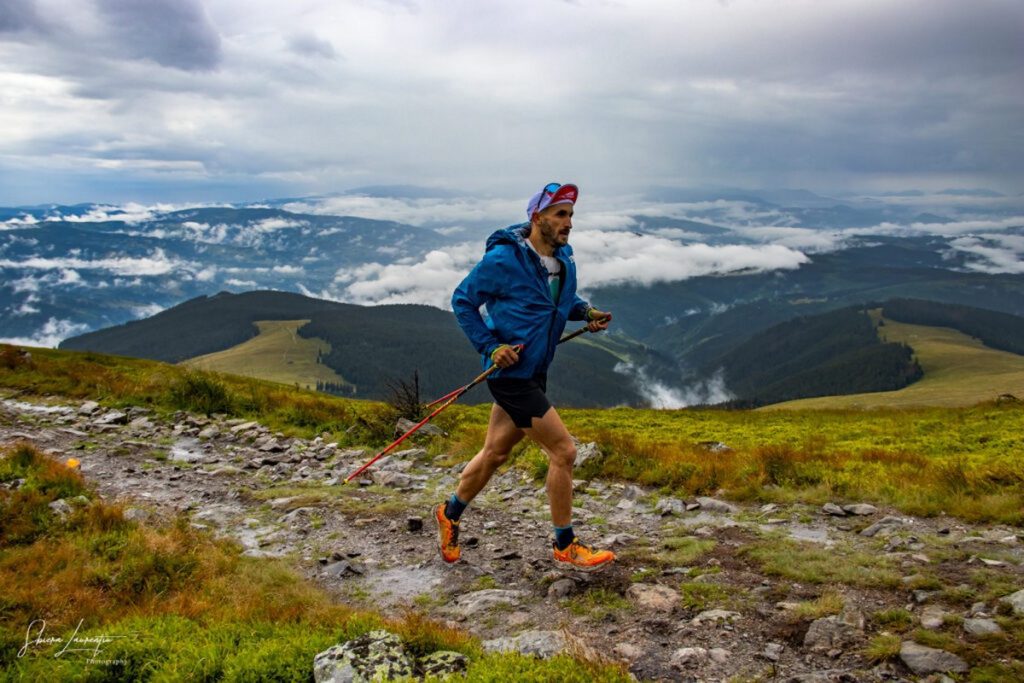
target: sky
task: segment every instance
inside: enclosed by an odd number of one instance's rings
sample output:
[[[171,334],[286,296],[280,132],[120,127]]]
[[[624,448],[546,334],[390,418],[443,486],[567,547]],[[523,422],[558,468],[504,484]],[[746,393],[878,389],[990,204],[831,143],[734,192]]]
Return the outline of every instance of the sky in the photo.
[[[591,193],[619,194],[673,186],[800,187],[822,192],[984,187],[1016,196],[1024,192],[1024,6],[1020,0],[437,0],[2,0],[0,12],[0,205],[89,202],[231,202],[332,193],[366,185],[409,184],[458,190],[459,196],[521,197],[550,180],[573,181]]]

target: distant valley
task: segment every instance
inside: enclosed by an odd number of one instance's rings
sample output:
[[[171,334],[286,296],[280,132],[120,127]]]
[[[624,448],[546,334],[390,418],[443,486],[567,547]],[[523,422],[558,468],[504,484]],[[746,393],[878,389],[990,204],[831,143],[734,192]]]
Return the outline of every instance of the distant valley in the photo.
[[[254,339],[258,322],[311,320],[296,333],[325,344],[320,363],[332,373],[319,381],[359,396],[381,397],[385,381],[419,370],[425,391],[446,391],[479,368],[478,359],[445,310],[452,288],[481,255],[486,234],[517,218],[507,202],[416,188],[380,188],[320,197],[292,198],[239,206],[158,207],[90,205],[0,208],[0,339],[28,345],[95,344],[113,352],[179,362],[228,351]],[[792,190],[764,191],[660,188],[643,197],[582,204],[572,240],[584,295],[616,316],[612,335],[588,336],[562,350],[554,371],[570,378],[589,376],[593,389],[563,387],[559,400],[574,405],[647,405],[665,407],[728,402],[757,405],[814,395],[868,390],[854,382],[812,387],[806,377],[833,378],[841,374],[835,367],[823,375],[817,363],[830,355],[807,324],[830,326],[816,316],[838,314],[851,331],[858,326],[836,311],[849,308],[864,311],[897,298],[956,304],[1024,317],[1024,199],[982,191],[910,192],[839,198]],[[767,350],[766,339],[801,347],[800,353],[777,349],[806,374],[787,381],[743,368],[755,353]],[[864,352],[855,341],[842,353],[890,354],[888,369],[870,390],[914,379],[911,360],[891,346]],[[186,333],[187,313],[211,304],[216,310],[216,324]],[[242,302],[250,292],[260,304],[230,312],[220,299]],[[259,293],[271,290],[300,298],[272,305]],[[175,320],[174,348],[165,348],[164,317]],[[130,333],[111,346],[112,330]]]

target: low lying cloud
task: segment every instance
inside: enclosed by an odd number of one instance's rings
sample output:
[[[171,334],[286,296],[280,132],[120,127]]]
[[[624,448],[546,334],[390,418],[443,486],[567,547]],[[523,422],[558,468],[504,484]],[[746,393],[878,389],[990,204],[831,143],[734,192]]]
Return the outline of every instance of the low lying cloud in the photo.
[[[580,289],[627,282],[649,285],[657,282],[676,281],[704,275],[734,273],[796,268],[810,260],[804,253],[778,245],[731,245],[683,244],[658,236],[616,231],[583,231],[574,236],[575,258],[580,267]],[[361,304],[421,303],[448,309],[452,291],[483,254],[479,244],[466,242],[441,250],[431,251],[420,261],[405,260],[390,264],[370,263],[338,270],[331,287],[317,296]]]
[[[330,288],[317,296],[365,305],[378,304],[413,303],[424,304],[450,310],[450,301],[453,290],[466,275],[482,253],[478,245],[464,243],[448,249],[431,251],[419,262],[389,264],[371,263],[339,270]]]
[[[101,270],[124,276],[148,276],[163,275],[179,269],[188,268],[195,268],[194,264],[169,258],[162,249],[157,248],[147,257],[134,258],[130,257],[116,257],[90,260],[74,257],[52,258],[35,256],[20,260],[0,259],[0,268],[13,268],[35,270],[55,270],[66,271],[70,269],[85,270]]]
[[[1001,273],[1020,274],[1024,273],[1024,235],[1012,234],[983,234],[975,236],[965,236],[951,240],[950,245],[954,250],[970,255],[966,265],[971,270],[988,273]]]
[[[65,339],[88,331],[88,325],[76,323],[69,320],[62,320],[52,317],[31,337],[16,337],[0,338],[0,342],[17,345],[42,347],[51,348],[56,346]]]
[[[799,251],[778,245],[734,245],[682,244],[659,236],[609,231],[584,231],[575,236],[573,242],[577,261],[580,265],[580,283],[582,288],[630,282],[648,285],[658,282],[671,282],[705,275],[763,271],[781,269],[795,269],[810,259]]]
[[[649,407],[657,409],[676,409],[696,405],[716,404],[735,398],[726,388],[721,371],[705,381],[698,382],[682,387],[670,386],[650,375],[646,368],[622,361],[614,367],[614,372],[626,376],[646,401]]]

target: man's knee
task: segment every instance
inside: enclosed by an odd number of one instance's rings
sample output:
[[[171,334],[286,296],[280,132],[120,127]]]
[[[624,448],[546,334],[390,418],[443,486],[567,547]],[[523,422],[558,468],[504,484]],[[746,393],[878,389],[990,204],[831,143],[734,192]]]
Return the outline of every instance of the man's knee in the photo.
[[[549,455],[553,465],[560,467],[572,469],[577,453],[576,445],[570,438],[560,442],[549,450]]]
[[[509,457],[510,451],[506,449],[498,449],[485,446],[483,454],[488,463],[496,467],[505,463]]]

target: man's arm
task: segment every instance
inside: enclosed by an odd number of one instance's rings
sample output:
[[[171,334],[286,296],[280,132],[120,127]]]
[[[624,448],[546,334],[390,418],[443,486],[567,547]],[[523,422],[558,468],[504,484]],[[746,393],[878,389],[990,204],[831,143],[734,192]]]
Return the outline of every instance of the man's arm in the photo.
[[[489,250],[483,258],[463,280],[454,291],[451,302],[457,321],[471,343],[479,353],[490,356],[502,343],[484,321],[479,311],[480,306],[494,300],[502,294],[502,284],[506,281],[502,274],[503,269],[499,256],[500,248]]]

